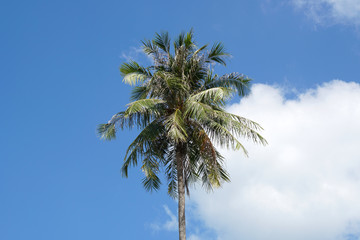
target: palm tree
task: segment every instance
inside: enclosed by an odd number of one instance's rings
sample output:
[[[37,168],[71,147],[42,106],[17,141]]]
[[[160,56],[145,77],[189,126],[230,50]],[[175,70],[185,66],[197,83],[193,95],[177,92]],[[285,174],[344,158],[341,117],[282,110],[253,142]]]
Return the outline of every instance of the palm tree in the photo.
[[[247,94],[249,89],[250,79],[238,73],[233,73],[220,76],[213,74],[213,65],[218,64],[225,65],[225,58],[229,56],[221,43],[216,43],[209,49],[207,44],[198,48],[195,43],[192,30],[187,33],[181,33],[173,42],[174,51],[171,50],[171,41],[168,32],[156,33],[154,39],[143,41],[143,52],[153,58],[153,66],[144,67],[133,61],[121,65],[120,70],[124,82],[133,86],[130,102],[125,110],[114,115],[108,123],[99,125],[98,130],[101,137],[107,140],[111,140],[115,138],[117,130],[137,126],[141,129],[140,133],[130,145],[127,150],[122,168],[123,177],[128,177],[128,167],[137,165],[141,159],[141,168],[145,175],[142,182],[146,190],[158,190],[161,183],[159,176],[160,170],[164,170],[167,179],[168,193],[171,197],[178,199],[179,240],[186,240],[185,209],[185,193],[189,194],[189,186],[199,180],[205,188],[210,190],[229,180],[229,176],[224,167],[224,159],[215,146],[231,148],[235,150],[241,149],[246,154],[248,153],[237,137],[244,137],[265,145],[266,141],[257,131],[262,129],[257,123],[240,116],[226,112],[224,108],[226,103],[235,92],[241,97]]]

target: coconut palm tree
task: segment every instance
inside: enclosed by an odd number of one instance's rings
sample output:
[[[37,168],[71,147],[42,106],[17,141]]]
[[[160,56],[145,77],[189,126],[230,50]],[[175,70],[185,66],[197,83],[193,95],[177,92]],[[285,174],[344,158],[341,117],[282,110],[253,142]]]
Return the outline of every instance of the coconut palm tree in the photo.
[[[137,165],[141,160],[141,168],[145,175],[142,182],[146,190],[158,190],[161,183],[159,176],[161,169],[166,174],[168,193],[171,197],[178,199],[179,240],[186,240],[185,209],[185,193],[189,194],[189,186],[199,180],[205,188],[210,190],[220,186],[224,182],[229,181],[229,176],[224,167],[224,159],[215,146],[231,148],[235,150],[241,149],[246,155],[248,153],[237,137],[243,137],[265,145],[266,141],[257,131],[262,129],[257,123],[240,116],[226,112],[224,108],[227,101],[236,93],[240,96],[246,95],[249,89],[250,79],[238,73],[233,73],[220,76],[213,73],[213,65],[218,64],[225,65],[225,59],[229,56],[221,43],[216,43],[210,48],[206,45],[199,47],[195,44],[192,31],[186,33],[182,33],[173,41],[173,50],[168,32],[156,33],[153,40],[142,41],[144,53],[151,57],[154,65],[148,67],[144,67],[133,61],[121,65],[120,70],[124,82],[133,86],[130,102],[125,110],[114,115],[108,123],[99,125],[98,131],[102,138],[109,140],[115,139],[117,130],[137,126],[142,130],[127,149],[122,169],[123,177],[128,177],[128,167]]]

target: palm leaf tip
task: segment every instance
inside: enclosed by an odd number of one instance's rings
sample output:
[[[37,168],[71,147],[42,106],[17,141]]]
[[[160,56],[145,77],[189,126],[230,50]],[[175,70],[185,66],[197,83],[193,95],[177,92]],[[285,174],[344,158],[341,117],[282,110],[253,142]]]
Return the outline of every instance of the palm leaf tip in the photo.
[[[119,68],[120,72],[124,82],[130,85],[134,85],[138,83],[139,81],[143,81],[150,77],[151,77],[150,74],[147,69],[141,66],[136,62],[135,61],[131,61],[127,63],[123,63]]]
[[[100,135],[101,139],[107,140],[111,140],[116,138],[116,129],[114,124],[108,123],[106,124],[99,124],[97,130],[98,134]]]
[[[141,41],[143,45],[142,47],[145,54],[149,55],[149,56],[156,53],[157,52],[157,48],[153,45],[152,41],[148,40],[143,40],[145,41]]]
[[[221,64],[225,66],[226,64],[225,60],[224,59],[225,57],[229,57],[231,55],[225,51],[225,49],[224,45],[220,42],[218,42],[213,45],[208,55],[208,59],[214,62],[220,63]]]
[[[160,188],[161,183],[160,179],[156,174],[152,173],[151,174],[147,174],[143,179],[142,182],[145,189],[150,192],[159,190]]]
[[[164,51],[164,52],[169,53],[170,53],[170,38],[168,32],[161,32],[160,34],[158,33],[155,34],[154,44]]]

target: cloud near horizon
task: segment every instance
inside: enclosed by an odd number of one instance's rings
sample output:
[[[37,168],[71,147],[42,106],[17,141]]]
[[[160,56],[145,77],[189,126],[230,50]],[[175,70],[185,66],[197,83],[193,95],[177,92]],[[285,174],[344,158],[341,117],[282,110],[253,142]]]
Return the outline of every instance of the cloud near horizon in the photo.
[[[315,21],[315,23],[323,25],[334,24],[339,24],[360,25],[360,0],[291,0],[295,7],[305,12],[305,14]]]
[[[264,127],[263,136],[270,142],[267,147],[257,146],[244,141],[251,157],[247,158],[240,152],[223,151],[232,180],[221,188],[209,194],[199,189],[192,192],[191,202],[195,207],[200,219],[210,228],[215,230],[221,240],[249,239],[254,240],[293,240],[314,239],[343,240],[358,239],[360,231],[360,124],[360,84],[334,80],[298,95],[296,99],[286,99],[282,88],[261,84],[257,84],[252,87],[252,93],[240,102],[229,107],[229,111],[256,121]]]

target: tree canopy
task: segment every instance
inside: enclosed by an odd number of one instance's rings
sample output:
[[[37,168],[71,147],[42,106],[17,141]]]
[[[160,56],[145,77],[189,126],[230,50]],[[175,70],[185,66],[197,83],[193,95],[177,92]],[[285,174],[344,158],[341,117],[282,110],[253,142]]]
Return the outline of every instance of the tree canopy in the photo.
[[[152,58],[153,62],[152,66],[144,67],[134,61],[130,61],[121,65],[120,70],[124,82],[132,86],[131,101],[125,110],[114,115],[107,123],[99,125],[98,131],[102,138],[109,140],[115,139],[118,129],[138,127],[141,131],[127,149],[122,169],[123,176],[128,177],[128,167],[140,164],[145,176],[142,182],[146,190],[158,190],[161,184],[159,173],[164,170],[167,181],[168,194],[174,198],[179,197],[179,207],[184,188],[189,195],[189,186],[199,180],[206,189],[218,188],[222,183],[230,180],[228,172],[224,169],[224,159],[216,146],[240,150],[247,154],[246,150],[238,138],[245,138],[261,144],[266,144],[266,140],[257,132],[262,129],[259,124],[244,117],[229,113],[225,110],[225,106],[229,99],[236,93],[241,97],[248,93],[251,79],[239,73],[232,73],[219,76],[213,72],[215,64],[226,65],[226,59],[229,55],[225,50],[222,43],[216,43],[209,47],[205,45],[198,47],[193,37],[193,31],[182,33],[172,43],[168,32],[156,33],[154,39],[142,41],[144,53]]]

